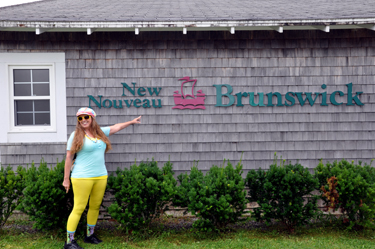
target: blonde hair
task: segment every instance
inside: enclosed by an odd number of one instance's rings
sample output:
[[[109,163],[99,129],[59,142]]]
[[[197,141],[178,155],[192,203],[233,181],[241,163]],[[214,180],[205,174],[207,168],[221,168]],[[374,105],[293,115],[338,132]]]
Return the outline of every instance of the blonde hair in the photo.
[[[84,130],[80,124],[77,119],[77,122],[74,137],[70,151],[73,155],[74,154],[81,150],[83,146],[85,134]],[[90,129],[92,134],[95,138],[99,138],[106,144],[106,148],[105,153],[112,149],[111,142],[101,129],[99,125],[97,123],[94,117],[90,116],[92,120]]]

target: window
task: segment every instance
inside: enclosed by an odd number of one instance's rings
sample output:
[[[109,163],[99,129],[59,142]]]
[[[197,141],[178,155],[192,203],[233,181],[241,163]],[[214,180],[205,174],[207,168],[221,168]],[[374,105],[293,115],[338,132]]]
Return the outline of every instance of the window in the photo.
[[[53,65],[23,66],[17,66],[13,65],[9,67],[9,71],[11,86],[11,106],[13,115],[11,123],[11,129],[14,131],[51,131],[56,129],[54,124],[51,110],[53,110],[55,105],[53,73],[54,69]]]
[[[42,125],[49,126],[51,125],[50,90],[50,68],[38,68],[20,69],[12,68],[13,81],[14,115],[14,126],[29,125]]]
[[[66,98],[65,53],[0,53],[0,115],[3,119],[0,123],[0,143],[7,143],[62,142],[66,142],[67,133]]]

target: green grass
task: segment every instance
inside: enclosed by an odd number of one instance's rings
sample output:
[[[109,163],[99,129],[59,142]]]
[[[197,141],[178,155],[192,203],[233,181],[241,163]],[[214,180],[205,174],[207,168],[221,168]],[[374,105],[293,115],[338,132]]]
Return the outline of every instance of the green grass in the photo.
[[[86,249],[115,248],[276,248],[274,249],[286,248],[290,249],[297,248],[339,249],[346,248],[375,248],[375,231],[367,229],[360,231],[348,231],[339,225],[325,224],[321,224],[306,228],[301,228],[297,230],[296,234],[292,235],[287,234],[283,228],[275,226],[266,230],[254,229],[238,229],[230,232],[218,234],[204,234],[191,231],[179,231],[159,232],[147,239],[130,237],[124,232],[118,229],[110,231],[98,230],[97,234],[104,242],[98,245],[85,244],[82,237],[77,238],[79,244]],[[20,231],[14,228],[0,231],[0,248],[36,248],[40,249],[59,248],[63,248],[65,235],[54,231],[48,232],[37,232],[33,231],[29,233]],[[23,225],[26,221],[21,221]]]

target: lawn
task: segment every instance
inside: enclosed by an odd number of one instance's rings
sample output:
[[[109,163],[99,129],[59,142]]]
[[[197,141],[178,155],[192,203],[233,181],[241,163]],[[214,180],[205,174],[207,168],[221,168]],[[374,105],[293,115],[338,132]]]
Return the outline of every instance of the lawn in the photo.
[[[285,232],[285,229],[277,224],[267,227],[263,224],[257,224],[253,221],[248,224],[236,226],[226,232],[218,234],[211,233],[207,234],[194,232],[189,228],[189,224],[185,221],[185,226],[170,225],[172,224],[181,223],[181,220],[170,219],[164,219],[165,224],[164,229],[154,230],[154,234],[147,238],[130,236],[119,228],[118,224],[107,222],[100,222],[98,225],[97,234],[104,242],[98,245],[85,244],[81,234],[77,239],[79,244],[86,249],[95,248],[95,249],[104,248],[278,248],[276,249],[285,248],[291,249],[296,248],[317,248],[321,249],[328,248],[332,249],[353,248],[375,248],[375,231],[370,229],[358,231],[348,231],[341,225],[340,221],[315,224],[298,229],[295,234],[291,235]],[[6,227],[0,232],[0,248],[36,248],[40,249],[59,248],[63,248],[64,240],[64,232],[51,231],[47,232],[34,231],[31,227],[32,223],[28,221],[15,220],[8,223]]]

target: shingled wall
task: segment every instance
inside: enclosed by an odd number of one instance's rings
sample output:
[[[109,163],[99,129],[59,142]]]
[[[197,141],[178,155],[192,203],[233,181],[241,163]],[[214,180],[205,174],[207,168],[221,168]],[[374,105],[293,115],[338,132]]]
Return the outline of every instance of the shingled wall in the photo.
[[[313,168],[317,165],[320,158],[330,161],[343,159],[369,161],[374,157],[375,143],[374,87],[375,77],[375,32],[363,30],[333,30],[327,34],[321,31],[286,31],[282,34],[272,31],[249,31],[237,32],[233,35],[228,32],[189,32],[186,36],[179,32],[142,32],[137,36],[132,33],[94,33],[89,36],[82,33],[47,33],[37,36],[33,33],[0,32],[0,52],[66,52],[67,113],[68,135],[74,130],[76,120],[74,115],[78,108],[90,104],[87,95],[103,95],[103,99],[125,99],[121,83],[136,83],[136,87],[163,87],[159,95],[149,99],[161,99],[162,108],[97,108],[95,104],[91,103],[98,115],[98,123],[102,126],[128,121],[142,114],[142,124],[129,127],[123,131],[110,137],[114,149],[106,156],[107,167],[110,172],[119,167],[128,167],[134,162],[153,158],[162,164],[170,158],[177,173],[189,170],[195,160],[199,160],[198,168],[206,170],[213,164],[222,164],[223,159],[229,159],[235,163],[242,157],[244,169],[267,168],[276,152],[285,159]],[[346,96],[341,97],[345,104],[338,106],[320,106],[321,96],[313,107],[306,103],[302,108],[298,103],[291,107],[253,107],[248,104],[248,98],[243,99],[244,106],[216,107],[216,91],[213,84],[230,84],[233,88],[233,93],[242,92],[303,92],[346,91],[346,84],[353,82],[353,92],[362,91],[361,99],[363,106],[345,106]],[[27,163],[31,159],[38,162],[42,156],[50,163],[63,158],[66,144],[4,144],[0,146],[2,164],[18,165]],[[174,110],[173,92],[181,89],[179,79],[186,76],[197,79],[196,90],[202,90],[206,95],[205,110]],[[125,91],[128,99],[136,99],[130,93]],[[324,91],[321,87],[322,83],[328,85]]]

